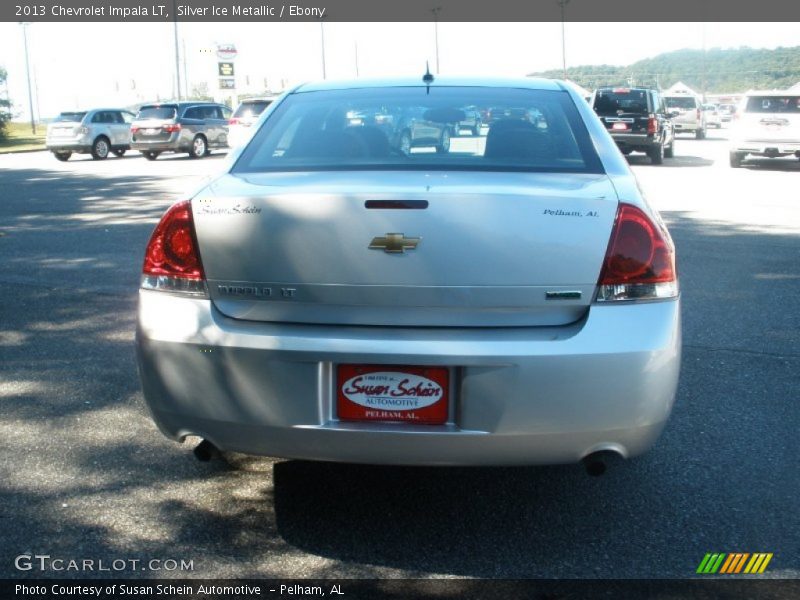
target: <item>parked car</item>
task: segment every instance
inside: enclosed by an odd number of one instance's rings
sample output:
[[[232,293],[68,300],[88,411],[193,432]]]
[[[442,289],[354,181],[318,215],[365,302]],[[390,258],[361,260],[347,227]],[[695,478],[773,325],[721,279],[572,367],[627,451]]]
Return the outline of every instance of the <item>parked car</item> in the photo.
[[[590,472],[599,474],[608,455],[632,457],[649,449],[665,425],[675,396],[681,352],[680,309],[674,245],[662,220],[642,196],[630,168],[587,103],[572,88],[553,80],[437,80],[423,79],[309,83],[293,88],[262,121],[245,147],[234,150],[227,171],[166,211],[146,247],[139,299],[136,345],[143,395],[160,430],[177,441],[193,434],[204,438],[195,453],[207,459],[214,448],[250,454],[360,463],[419,465],[511,465],[585,462]],[[350,124],[348,111],[405,113],[404,106],[432,123],[446,122],[470,105],[520,107],[541,114],[547,127],[516,119],[499,120],[488,130],[485,144],[466,144],[456,152],[399,152],[380,127]]]
[[[685,94],[665,94],[664,99],[666,104],[667,110],[674,114],[673,122],[675,133],[693,133],[697,139],[705,139],[707,127],[705,114],[701,108],[701,102],[699,98],[692,94],[687,93]]]
[[[464,118],[464,111],[457,109],[452,109],[445,115],[435,114],[440,111],[423,106],[401,106],[386,110],[392,115],[392,119],[385,119],[379,127],[387,136],[391,146],[397,149],[404,154],[411,154],[415,149],[432,148],[438,153],[445,153],[449,152],[452,136],[455,131],[457,123]]]
[[[457,132],[464,130],[469,130],[473,136],[477,136],[481,134],[482,120],[481,112],[479,108],[474,106],[470,106],[462,108],[465,118],[457,124]]]
[[[712,104],[703,104],[701,108],[705,116],[706,122],[706,127],[713,127],[717,129],[721,128],[722,124],[721,116],[716,105]]]
[[[236,147],[246,142],[251,132],[251,127],[256,122],[263,111],[273,102],[274,98],[256,98],[246,99],[241,102],[229,120],[229,125],[228,142],[231,147]]]
[[[720,104],[718,107],[720,118],[723,123],[732,121],[736,108],[735,104]]]
[[[633,152],[643,152],[649,156],[653,164],[662,164],[664,157],[670,158],[674,157],[675,141],[675,133],[671,117],[658,90],[649,88],[601,87],[593,92],[592,107],[612,137],[623,154],[627,155]]]
[[[736,112],[736,117],[731,128],[730,137],[730,165],[735,168],[742,167],[742,161],[749,155],[772,158],[790,156],[800,157],[800,92],[770,91],[763,92],[751,91],[746,94]]]
[[[134,117],[133,113],[120,109],[101,108],[85,111],[75,111],[63,112],[47,126],[46,147],[59,161],[67,161],[73,153],[85,154],[90,153],[95,160],[105,160],[111,152],[121,158],[130,147],[131,138],[130,125]]]
[[[131,127],[132,140],[131,148],[139,151],[149,160],[155,160],[162,152],[187,152],[191,158],[201,158],[211,153],[212,148],[228,148],[228,120],[233,112],[226,106],[207,102],[180,102],[178,103],[148,104],[141,107]]]

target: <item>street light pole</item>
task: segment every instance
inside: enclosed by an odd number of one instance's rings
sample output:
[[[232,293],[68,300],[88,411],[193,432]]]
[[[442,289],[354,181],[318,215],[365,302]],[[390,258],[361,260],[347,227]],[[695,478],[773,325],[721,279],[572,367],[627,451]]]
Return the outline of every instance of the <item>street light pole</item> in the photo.
[[[321,53],[322,71],[323,79],[326,79],[326,69],[325,46],[324,21],[320,20],[321,36]]]
[[[434,16],[435,42],[436,73],[438,75],[440,71],[439,54],[438,29],[438,20],[439,14],[443,7],[440,6],[432,9],[431,10]]]
[[[181,99],[181,83],[180,68],[181,70],[180,61],[179,43],[178,30],[178,20],[176,0],[173,0],[174,22],[174,37],[175,59],[175,64],[177,99],[179,102]]]
[[[560,7],[561,15],[562,58],[563,74],[565,81],[567,78],[566,56],[565,49],[565,5],[569,3],[570,0],[557,0]]]
[[[23,31],[25,58],[25,62],[27,79],[29,102],[29,109],[30,113],[32,134],[36,135],[36,129],[33,106],[33,102],[31,80],[29,61],[29,57],[27,35],[27,28],[29,24],[28,22],[22,22],[21,24]]]

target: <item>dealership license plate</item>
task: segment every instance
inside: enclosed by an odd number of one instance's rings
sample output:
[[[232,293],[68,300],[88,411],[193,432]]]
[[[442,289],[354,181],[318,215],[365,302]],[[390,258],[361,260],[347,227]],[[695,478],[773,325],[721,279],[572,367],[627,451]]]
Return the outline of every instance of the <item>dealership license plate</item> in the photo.
[[[154,128],[148,128],[143,132],[147,135],[156,135],[161,130]]]
[[[337,376],[337,415],[340,420],[355,421],[382,421],[427,424],[441,424],[447,422],[449,405],[449,369],[441,367],[427,367],[376,365],[339,365]]]
[[[624,131],[628,129],[628,128],[627,124],[620,122],[614,122],[612,126],[612,130],[620,131]]]

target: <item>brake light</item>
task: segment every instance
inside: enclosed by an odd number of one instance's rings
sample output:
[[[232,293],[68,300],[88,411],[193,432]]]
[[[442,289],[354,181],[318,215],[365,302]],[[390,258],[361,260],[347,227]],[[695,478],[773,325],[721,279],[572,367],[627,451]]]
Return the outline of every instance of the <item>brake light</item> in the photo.
[[[647,128],[647,134],[654,134],[658,132],[659,124],[655,116],[651,114],[648,119]]]
[[[621,203],[618,209],[616,219],[598,283],[597,301],[610,301],[667,298],[677,297],[678,292],[678,283],[676,270],[674,245],[668,232],[660,220],[654,223],[640,208],[629,204]]]
[[[147,289],[202,295],[207,295],[204,273],[198,249],[190,201],[186,200],[178,203],[169,208],[156,227],[146,248],[141,287]]]
[[[229,125],[236,125],[239,123],[239,119],[237,118],[230,118],[229,121]]]
[[[140,129],[138,126],[131,126],[131,133],[137,133]]]
[[[174,124],[165,125],[161,128],[164,132],[169,133],[179,132],[181,129],[181,125],[178,123]]]

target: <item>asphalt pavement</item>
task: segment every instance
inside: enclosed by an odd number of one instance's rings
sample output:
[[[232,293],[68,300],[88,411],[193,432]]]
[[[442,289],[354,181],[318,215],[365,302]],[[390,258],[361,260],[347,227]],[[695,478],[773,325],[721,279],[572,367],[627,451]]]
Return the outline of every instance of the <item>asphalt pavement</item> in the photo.
[[[357,577],[647,578],[692,576],[706,552],[773,552],[766,576],[800,578],[800,435],[800,160],[757,161],[740,170],[728,167],[724,128],[704,141],[679,136],[675,158],[655,167],[642,155],[629,158],[645,192],[667,221],[676,243],[683,296],[684,346],[681,380],[673,416],[656,446],[642,457],[613,466],[604,477],[590,478],[579,465],[527,468],[394,468],[265,459],[242,460],[235,470],[220,462],[200,463],[193,458],[190,444],[178,445],[161,436],[150,419],[139,388],[133,350],[136,295],[144,245],[163,210],[225,161],[220,154],[201,160],[165,156],[152,163],[136,155],[98,162],[80,156],[62,164],[45,152],[0,156],[0,538],[0,577],[34,576]],[[18,570],[14,558],[25,553],[66,560],[126,560],[126,569],[101,572]],[[192,570],[166,570],[168,559],[191,562]]]

